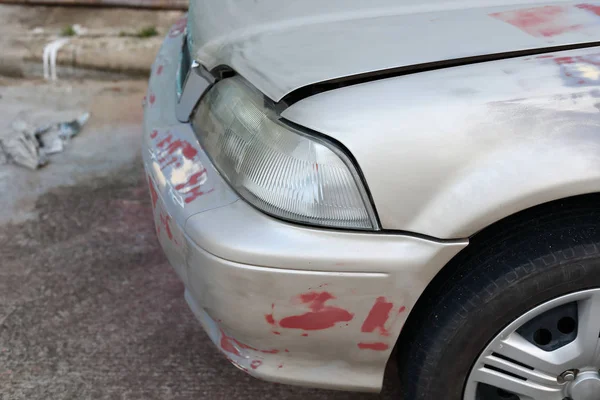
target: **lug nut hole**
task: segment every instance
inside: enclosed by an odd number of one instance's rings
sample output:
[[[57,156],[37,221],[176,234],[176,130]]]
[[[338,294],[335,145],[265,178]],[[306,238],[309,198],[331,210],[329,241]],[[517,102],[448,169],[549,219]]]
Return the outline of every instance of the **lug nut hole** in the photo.
[[[551,343],[552,339],[552,334],[548,329],[542,328],[543,329],[538,329],[534,334],[534,340],[537,344],[541,346],[545,346]]]
[[[569,334],[574,332],[576,328],[576,322],[573,318],[569,317],[563,317],[558,321],[557,326],[558,329],[561,333],[565,334]]]

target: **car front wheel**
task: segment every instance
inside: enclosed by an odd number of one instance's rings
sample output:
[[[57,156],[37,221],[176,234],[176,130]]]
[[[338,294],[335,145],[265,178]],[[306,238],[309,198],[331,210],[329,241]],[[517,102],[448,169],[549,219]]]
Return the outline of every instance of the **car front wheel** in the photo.
[[[460,255],[448,271],[441,275],[414,311],[407,327],[408,332],[401,337],[399,363],[406,399],[439,400],[600,400],[600,212],[593,207],[581,205],[577,207],[558,207],[550,212],[528,214],[527,218],[513,219],[477,236],[470,245],[474,247]]]

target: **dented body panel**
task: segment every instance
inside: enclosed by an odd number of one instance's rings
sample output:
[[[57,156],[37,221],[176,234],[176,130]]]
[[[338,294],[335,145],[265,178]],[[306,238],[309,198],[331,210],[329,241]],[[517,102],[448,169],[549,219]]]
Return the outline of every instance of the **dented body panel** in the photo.
[[[494,222],[521,210],[546,202],[571,196],[600,191],[600,48],[594,47],[468,65],[391,78],[322,93],[300,101],[283,112],[284,118],[332,137],[344,144],[356,159],[364,174],[383,228],[415,232],[441,238],[468,237]]]
[[[243,0],[205,0],[192,2],[190,9],[190,30],[194,57],[209,70],[221,66],[228,66],[241,75],[274,101],[278,101],[297,89],[321,82],[404,67],[463,58],[597,41],[600,36],[600,3],[592,1],[438,0],[311,0],[295,1],[265,0],[254,2]]]
[[[405,235],[348,232],[299,226],[274,219],[260,212],[238,197],[216,171],[188,125],[176,121],[174,114],[176,99],[175,91],[176,57],[182,42],[182,34],[167,38],[154,66],[145,105],[143,154],[159,241],[170,263],[185,283],[187,301],[214,343],[234,365],[252,375],[266,380],[327,388],[370,391],[380,391],[386,364],[408,315],[428,283],[453,256],[468,244],[465,240],[441,242]]]

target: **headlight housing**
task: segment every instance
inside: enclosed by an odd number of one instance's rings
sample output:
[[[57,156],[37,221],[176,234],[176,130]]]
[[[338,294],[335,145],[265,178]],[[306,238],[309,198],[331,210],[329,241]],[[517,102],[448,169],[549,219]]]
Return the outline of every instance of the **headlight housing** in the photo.
[[[340,149],[326,139],[307,134],[282,122],[273,109],[270,101],[239,76],[222,80],[213,86],[202,99],[193,118],[193,125],[200,142],[220,173],[244,199],[266,213],[283,219],[312,225],[367,230],[377,229],[376,218],[360,178],[352,163]]]

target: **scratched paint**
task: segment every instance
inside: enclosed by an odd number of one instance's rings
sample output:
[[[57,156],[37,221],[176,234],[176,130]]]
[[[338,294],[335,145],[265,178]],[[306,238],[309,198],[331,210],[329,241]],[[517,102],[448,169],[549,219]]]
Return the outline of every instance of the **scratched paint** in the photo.
[[[262,365],[262,361],[258,360],[253,360],[251,364],[250,365],[253,370],[255,370]]]
[[[583,56],[577,56],[573,57],[569,56],[563,56],[557,57],[550,55],[547,57],[538,57],[544,62],[550,62],[559,66],[560,70],[560,75],[567,86],[593,86],[600,85],[600,53],[596,54],[591,54]]]
[[[176,185],[175,188],[177,191],[182,190],[189,186],[194,186],[199,185],[201,181],[203,183],[207,173],[207,171],[204,167],[203,169],[197,172],[196,172],[189,177],[186,182]]]
[[[342,308],[325,304],[327,302],[336,298],[328,292],[308,292],[298,296],[297,300],[308,307],[309,311],[303,314],[286,317],[279,321],[279,326],[290,329],[299,329],[308,331],[328,329],[333,327],[340,322],[348,322],[355,318],[353,314]]]
[[[377,329],[382,336],[389,336],[389,332],[385,326],[390,316],[390,312],[394,306],[393,303],[386,301],[386,297],[378,297],[371,309],[361,328],[361,332],[373,332]]]
[[[155,209],[157,204],[158,199],[158,195],[153,183],[153,182],[150,176],[148,176],[148,183],[150,191],[151,196],[152,204],[153,209]]]
[[[559,64],[567,85],[574,86],[594,86],[600,84],[600,54],[592,54],[584,56],[576,57],[572,60],[561,58],[556,58],[555,62]]]
[[[244,349],[251,350],[267,354],[275,354],[279,353],[279,350],[275,349],[273,349],[261,350],[243,343],[235,339],[231,338],[233,341],[239,348]]]
[[[571,32],[576,32],[586,27],[599,22],[591,20],[585,15],[580,12],[580,8],[569,6],[547,6],[515,10],[495,13],[490,14],[490,16],[510,24],[531,35],[537,37],[549,38]]]
[[[264,350],[253,347],[241,342],[234,338],[227,335],[221,328],[221,336],[220,347],[226,352],[233,354],[237,356],[241,356],[240,349],[249,350],[260,352],[266,354],[276,354],[280,352],[279,350],[275,349],[270,349]]]
[[[182,197],[182,204],[188,204],[200,197],[213,192],[215,188],[207,188],[208,174],[206,169],[199,160],[199,151],[196,145],[182,139],[175,138],[172,132],[166,131],[161,134],[154,130],[150,136],[154,144],[153,149],[153,155],[160,168],[169,178],[169,182],[175,191],[177,191]]]
[[[179,36],[184,33],[187,25],[187,17],[182,17],[174,24],[169,33],[169,37],[171,38],[175,38]]]
[[[362,350],[368,349],[369,350],[384,351],[388,349],[389,349],[389,347],[386,343],[380,342],[367,343],[365,342],[362,342],[358,343],[358,348]]]

